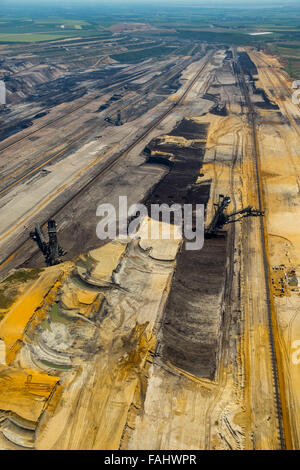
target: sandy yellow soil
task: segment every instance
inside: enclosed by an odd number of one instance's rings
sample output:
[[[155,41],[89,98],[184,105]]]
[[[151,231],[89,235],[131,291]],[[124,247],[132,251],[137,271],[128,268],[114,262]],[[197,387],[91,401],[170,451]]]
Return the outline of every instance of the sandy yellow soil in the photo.
[[[63,276],[62,268],[54,267],[44,272],[17,300],[10,309],[0,324],[0,339],[5,343],[6,357],[6,363],[10,364],[15,357],[16,352],[22,343],[23,337],[28,323],[37,310],[43,305],[45,298],[54,287],[56,282]]]
[[[299,128],[300,110],[299,106],[292,103],[291,95],[294,91],[291,86],[291,80],[281,68],[276,58],[268,56],[262,53],[252,52],[251,57],[257,66],[259,83],[272,97],[279,107],[279,111],[264,111],[260,113],[259,142],[263,180],[264,196],[267,211],[266,218],[270,259],[273,275],[273,293],[275,297],[275,305],[279,329],[278,334],[278,340],[281,352],[285,389],[281,391],[286,397],[290,423],[292,444],[293,448],[299,448],[300,431],[300,405],[299,388],[300,384],[299,361],[300,318],[298,281],[300,272],[300,168],[299,146],[300,142],[300,132]],[[277,124],[268,124],[276,121]]]

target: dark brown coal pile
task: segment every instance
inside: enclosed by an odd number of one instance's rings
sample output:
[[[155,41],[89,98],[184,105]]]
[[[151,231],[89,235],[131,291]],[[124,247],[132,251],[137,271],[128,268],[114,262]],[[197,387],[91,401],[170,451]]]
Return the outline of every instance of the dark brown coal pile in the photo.
[[[198,377],[214,379],[218,364],[218,355],[220,340],[221,313],[220,306],[220,301],[225,280],[226,246],[226,238],[205,239],[204,246],[201,250],[187,251],[184,246],[178,256],[176,271],[164,315],[164,321],[162,333],[162,358],[166,363],[170,363]],[[196,203],[206,205],[209,198],[210,184],[196,185],[202,165],[205,148],[205,141],[207,133],[207,125],[184,119],[174,130],[170,135],[179,136],[189,139],[203,139],[203,142],[196,142],[187,147],[177,146],[173,143],[165,143],[160,139],[154,139],[147,147],[150,162],[152,158],[150,151],[159,151],[173,154],[174,158],[167,174],[155,187],[145,202],[151,214],[151,204]],[[158,159],[154,157],[157,164]]]

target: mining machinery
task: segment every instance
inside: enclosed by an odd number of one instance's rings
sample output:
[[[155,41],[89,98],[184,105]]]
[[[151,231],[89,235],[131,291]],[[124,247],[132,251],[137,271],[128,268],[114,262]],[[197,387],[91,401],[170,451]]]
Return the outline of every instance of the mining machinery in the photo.
[[[123,125],[123,123],[121,119],[121,110],[118,110],[117,113],[117,119],[114,119],[109,116],[107,116],[103,119],[110,124],[117,126],[119,126]]]
[[[124,124],[123,123],[121,119],[121,110],[118,110],[117,115],[117,119],[115,123],[116,126],[120,126]]]
[[[227,214],[225,212],[226,208],[230,205],[231,201],[230,197],[220,194],[218,203],[214,203],[215,208],[215,212],[213,218],[206,231],[207,237],[216,235],[221,228],[225,225],[239,221],[243,218],[253,216],[264,216],[264,211],[259,210],[249,206],[245,208],[238,211]]]
[[[226,104],[222,103],[219,103],[217,104],[209,111],[213,114],[223,116],[227,116],[227,111]]]
[[[55,220],[48,220],[48,242],[46,242],[42,227],[36,224],[34,232],[30,232],[30,236],[37,244],[39,248],[44,255],[47,266],[52,266],[58,264],[62,262],[61,257],[67,254],[60,246],[58,243],[57,236],[56,224]]]

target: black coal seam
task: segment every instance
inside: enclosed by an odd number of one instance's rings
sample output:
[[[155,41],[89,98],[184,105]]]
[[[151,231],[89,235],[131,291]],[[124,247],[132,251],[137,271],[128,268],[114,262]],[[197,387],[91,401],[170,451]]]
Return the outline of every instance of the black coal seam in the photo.
[[[219,344],[219,335],[218,331],[219,319],[218,299],[224,283],[225,275],[226,249],[226,239],[219,238],[206,240],[203,250],[187,251],[183,248],[177,257],[177,266],[164,315],[164,321],[161,332],[161,359],[166,362],[170,362],[181,369],[200,377],[214,379],[216,373]],[[152,159],[150,152],[159,151],[173,154],[174,158],[168,172],[145,198],[144,202],[151,214],[151,204],[195,203],[207,205],[210,193],[210,184],[196,185],[203,162],[205,142],[194,143],[188,147],[184,147],[156,138],[148,146],[148,161]],[[205,139],[207,134],[207,126],[185,119],[174,129],[170,135],[196,139]],[[215,297],[215,301],[207,301]],[[201,303],[206,299],[206,305]],[[154,159],[157,164],[157,156]]]

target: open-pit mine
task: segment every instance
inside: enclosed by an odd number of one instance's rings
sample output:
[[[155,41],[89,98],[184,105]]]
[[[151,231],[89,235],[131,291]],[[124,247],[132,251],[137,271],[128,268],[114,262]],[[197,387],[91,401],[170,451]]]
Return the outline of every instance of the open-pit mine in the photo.
[[[0,45],[0,71],[6,82],[7,104],[0,106],[0,259],[0,449],[111,450],[169,449],[206,450],[300,449],[300,295],[298,281],[300,274],[300,108],[292,99],[292,80],[276,57],[254,47],[234,47],[190,41],[175,41],[167,55],[134,63],[119,62],[116,54],[140,49],[127,35],[124,39],[56,41],[31,45]],[[136,235],[100,240],[97,235],[97,208],[101,203],[118,207],[120,196],[126,196],[129,205],[204,205],[205,243],[198,249],[187,249],[187,241],[172,218],[168,223],[150,213],[140,219]],[[171,237],[153,237],[150,228],[170,231]],[[143,35],[146,47],[154,47],[150,32],[146,29]]]

